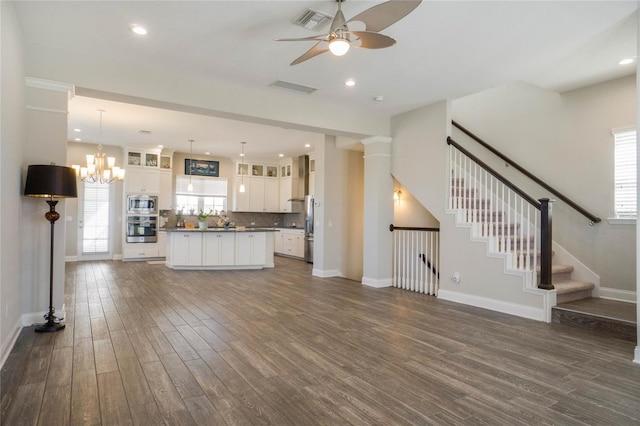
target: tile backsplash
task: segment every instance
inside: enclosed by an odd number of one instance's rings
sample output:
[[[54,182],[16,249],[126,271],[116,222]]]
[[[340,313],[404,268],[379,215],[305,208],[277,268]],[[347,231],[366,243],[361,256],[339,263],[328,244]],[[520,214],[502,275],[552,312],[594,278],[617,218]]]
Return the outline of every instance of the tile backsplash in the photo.
[[[227,216],[231,222],[234,222],[236,226],[275,227],[291,227],[304,228],[304,213],[270,213],[248,212],[228,212]],[[171,210],[161,210],[160,215],[163,219],[159,222],[164,222],[164,227],[175,227],[177,222],[175,211]],[[187,214],[183,216],[184,221],[197,222],[197,216]],[[210,216],[208,219],[209,226],[214,226],[219,216]]]

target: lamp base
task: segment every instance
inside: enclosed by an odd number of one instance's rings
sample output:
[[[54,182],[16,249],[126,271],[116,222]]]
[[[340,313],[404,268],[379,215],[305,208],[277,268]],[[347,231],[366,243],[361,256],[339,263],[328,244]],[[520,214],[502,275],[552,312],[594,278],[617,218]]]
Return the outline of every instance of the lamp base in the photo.
[[[57,322],[46,322],[48,323],[38,324],[36,325],[35,332],[38,333],[54,332],[59,331],[65,328],[65,324],[64,324]]]
[[[58,319],[53,313],[53,309],[51,308],[50,312],[45,315],[46,323],[36,324],[35,331],[37,333],[55,332],[61,330],[65,328],[65,324],[60,321],[63,319]]]

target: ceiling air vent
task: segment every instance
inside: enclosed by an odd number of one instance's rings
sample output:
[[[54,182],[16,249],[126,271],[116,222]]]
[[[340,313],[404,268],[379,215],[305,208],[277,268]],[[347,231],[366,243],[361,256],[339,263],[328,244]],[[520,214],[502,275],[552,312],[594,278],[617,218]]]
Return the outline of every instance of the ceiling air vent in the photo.
[[[333,16],[320,12],[310,9],[306,9],[292,22],[295,24],[311,30],[318,31],[327,25],[333,18]]]
[[[310,94],[316,91],[318,89],[307,86],[297,84],[280,80],[276,80],[268,86],[276,87],[293,91],[306,94]]]

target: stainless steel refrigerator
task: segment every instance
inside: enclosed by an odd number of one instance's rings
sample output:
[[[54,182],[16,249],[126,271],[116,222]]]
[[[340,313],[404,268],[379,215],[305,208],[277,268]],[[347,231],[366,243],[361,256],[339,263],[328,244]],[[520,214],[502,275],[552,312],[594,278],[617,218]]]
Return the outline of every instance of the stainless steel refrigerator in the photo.
[[[305,245],[305,249],[304,253],[306,262],[313,263],[313,259],[314,231],[314,198],[310,195],[306,195],[304,204],[305,206],[304,210],[305,214],[305,235],[304,239]]]

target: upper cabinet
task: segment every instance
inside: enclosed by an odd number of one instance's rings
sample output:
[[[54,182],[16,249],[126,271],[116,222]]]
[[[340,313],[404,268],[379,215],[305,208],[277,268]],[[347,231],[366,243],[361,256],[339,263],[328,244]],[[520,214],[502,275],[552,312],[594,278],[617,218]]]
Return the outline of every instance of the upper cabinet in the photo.
[[[126,161],[125,188],[125,193],[136,193],[155,194],[159,195],[159,208],[163,210],[170,209],[173,200],[172,175],[173,157],[172,152],[163,151],[158,148],[148,148],[124,147]]]
[[[131,148],[126,150],[126,156],[127,162],[126,167],[138,167],[159,168],[161,163],[160,158],[160,149],[147,149],[149,150],[135,149]]]
[[[128,193],[159,194],[161,185],[160,182],[160,171],[156,170],[132,169],[127,169],[125,177],[125,185],[127,194]]]
[[[171,170],[172,168],[172,155],[168,155],[162,154],[160,157],[160,169],[163,170]]]

